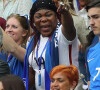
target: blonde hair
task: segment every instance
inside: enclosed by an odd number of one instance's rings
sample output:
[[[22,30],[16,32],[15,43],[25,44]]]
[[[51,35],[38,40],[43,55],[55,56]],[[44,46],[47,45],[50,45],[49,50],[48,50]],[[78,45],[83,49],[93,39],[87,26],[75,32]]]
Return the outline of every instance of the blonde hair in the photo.
[[[21,16],[18,14],[11,14],[11,15],[7,17],[7,21],[11,18],[13,17],[18,20],[23,29],[28,31],[26,36],[24,37],[21,45],[24,46],[26,45],[27,40],[30,35],[30,28],[28,20],[25,16]]]

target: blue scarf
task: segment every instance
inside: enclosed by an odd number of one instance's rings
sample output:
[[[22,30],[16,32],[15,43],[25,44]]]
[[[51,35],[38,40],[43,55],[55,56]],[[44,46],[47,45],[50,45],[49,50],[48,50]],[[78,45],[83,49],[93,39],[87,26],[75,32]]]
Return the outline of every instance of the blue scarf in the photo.
[[[49,41],[48,45],[47,46],[45,58],[45,90],[50,90],[50,80],[49,76],[51,69],[55,66],[59,65],[59,60],[58,45],[58,38],[57,40],[58,36],[57,37],[58,33],[58,29],[60,25],[59,22],[57,26],[57,27],[52,36],[50,40]],[[33,49],[34,37],[33,35],[32,37],[29,44],[27,49],[26,50],[25,58],[24,63],[24,81],[26,84],[26,90],[28,90],[29,84],[28,86],[29,80],[29,72],[28,68],[29,68],[28,60],[29,56]]]
[[[26,52],[24,62],[24,70],[23,81],[26,87],[26,90],[29,90],[29,65],[28,60],[29,56],[33,49],[33,47],[34,37],[32,37],[28,46],[26,50]]]
[[[58,34],[58,29],[60,25],[61,24],[58,24],[56,29],[54,33],[53,32],[53,36],[52,36],[47,48],[45,58],[45,90],[50,90],[50,77],[49,76],[51,69],[55,66],[59,65],[59,58],[58,45],[58,38],[57,40]]]
[[[77,0],[77,5],[79,11],[79,0]]]
[[[37,0],[32,0],[34,4],[34,2]]]

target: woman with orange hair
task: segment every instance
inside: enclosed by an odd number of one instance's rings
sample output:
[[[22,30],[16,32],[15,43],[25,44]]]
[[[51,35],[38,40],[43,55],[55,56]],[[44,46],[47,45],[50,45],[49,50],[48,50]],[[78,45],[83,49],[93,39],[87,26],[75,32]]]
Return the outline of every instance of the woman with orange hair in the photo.
[[[78,69],[74,66],[72,65],[67,66],[63,65],[59,65],[55,67],[51,70],[50,74],[51,84],[51,88],[50,86],[51,90],[57,90],[55,89],[59,90],[57,89],[62,90],[75,90],[73,89],[77,86],[79,77]]]

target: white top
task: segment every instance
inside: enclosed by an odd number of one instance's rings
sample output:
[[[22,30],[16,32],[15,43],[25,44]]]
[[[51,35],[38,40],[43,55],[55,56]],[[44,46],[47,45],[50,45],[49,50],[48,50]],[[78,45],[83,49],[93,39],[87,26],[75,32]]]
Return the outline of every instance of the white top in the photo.
[[[79,9],[78,11],[77,0],[73,0],[73,4],[75,9],[75,12],[78,13]]]
[[[84,18],[84,19],[86,23],[87,29],[89,27],[89,23],[88,14],[85,8],[82,8],[84,9],[79,10],[77,14]]]
[[[86,25],[87,29],[89,27],[89,23],[88,14],[85,8],[85,7],[80,10],[78,10],[77,1],[78,0],[73,0],[73,4],[75,9],[76,14],[79,15],[84,18]]]
[[[0,17],[5,18],[3,19],[7,19],[8,16],[13,13],[16,14],[25,15],[26,13],[28,16],[33,3],[32,0],[16,0],[14,3],[14,0],[6,0],[5,5],[4,7],[3,4],[3,0],[0,0]]]
[[[72,44],[72,49],[71,53],[72,59],[72,64],[76,66],[77,68],[78,66],[78,44],[77,40],[78,40],[76,35],[76,38],[72,41],[68,41],[64,36],[62,33],[61,29],[61,25],[58,30],[59,30],[58,36],[57,39],[58,37],[58,42],[59,56],[59,63],[65,65],[70,65],[69,60],[69,45]],[[38,86],[38,80],[39,70],[39,66],[37,64],[35,59],[34,58],[36,57],[36,53],[37,47],[36,45],[35,51],[30,54],[29,59],[29,63],[31,67],[32,65],[32,67],[35,71],[35,80],[36,90],[45,90],[45,75],[44,77],[45,73],[44,64],[42,64],[41,69],[41,86]],[[39,53],[38,52],[39,55],[37,56],[40,56],[47,41],[48,41],[48,37],[42,37],[42,34],[40,37],[40,43],[38,51]],[[46,62],[45,61],[45,51],[47,50],[45,50],[42,56],[43,58],[42,59],[42,63]]]

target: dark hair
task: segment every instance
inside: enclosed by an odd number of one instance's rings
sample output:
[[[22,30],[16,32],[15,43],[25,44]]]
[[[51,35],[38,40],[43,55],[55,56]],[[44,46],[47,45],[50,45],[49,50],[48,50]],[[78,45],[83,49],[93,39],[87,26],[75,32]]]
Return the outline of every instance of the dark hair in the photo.
[[[4,76],[8,74],[10,74],[10,69],[8,63],[6,61],[0,60],[0,77]]]
[[[100,7],[100,0],[92,0],[86,7],[86,9],[87,13],[89,9],[95,7]]]
[[[21,78],[16,75],[7,75],[0,78],[1,83],[2,82],[4,89],[5,90],[25,90],[25,87],[23,82]]]
[[[94,31],[90,31],[88,35],[86,36],[87,42],[86,46],[85,47],[85,48],[89,47],[92,43],[93,40],[95,36],[93,32]]]

